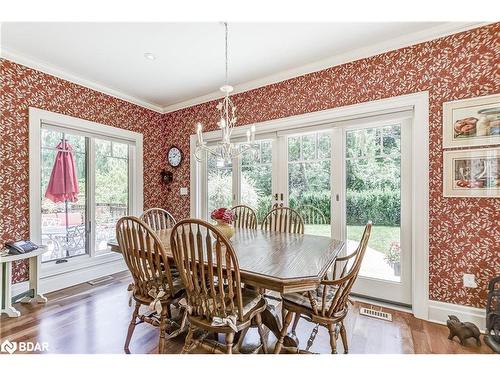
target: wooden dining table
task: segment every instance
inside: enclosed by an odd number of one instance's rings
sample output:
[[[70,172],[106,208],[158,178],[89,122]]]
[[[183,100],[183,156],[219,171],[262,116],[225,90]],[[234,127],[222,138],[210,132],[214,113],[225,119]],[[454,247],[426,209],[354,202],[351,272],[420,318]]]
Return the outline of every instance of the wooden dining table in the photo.
[[[327,271],[344,248],[345,242],[327,237],[305,234],[295,234],[255,229],[236,228],[235,233],[231,240],[234,249],[238,260],[242,282],[257,288],[275,291],[280,293],[303,292],[316,289]],[[268,308],[262,315],[262,321],[277,338],[281,328],[280,319],[272,308]],[[168,257],[173,257],[170,247],[170,237],[171,229],[156,231],[166,249]],[[120,248],[116,240],[112,240],[107,243],[112,251],[120,253]],[[294,337],[288,336],[285,345],[294,346],[298,345],[298,340]]]

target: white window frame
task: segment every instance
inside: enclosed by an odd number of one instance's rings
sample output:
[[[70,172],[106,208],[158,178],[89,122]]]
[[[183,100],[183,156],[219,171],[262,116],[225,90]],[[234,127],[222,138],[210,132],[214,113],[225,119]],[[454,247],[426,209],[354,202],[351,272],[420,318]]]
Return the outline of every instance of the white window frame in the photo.
[[[411,196],[411,203],[412,221],[411,225],[412,259],[412,311],[417,318],[428,320],[429,314],[429,95],[428,91],[416,93],[383,99],[294,116],[241,126],[233,130],[234,137],[243,136],[252,125],[256,126],[256,135],[273,133],[277,134],[296,133],[301,129],[309,129],[313,131],[330,128],[338,128],[338,124],[349,120],[404,111],[413,110],[413,122],[412,127],[419,130],[412,132],[411,147],[411,183],[412,187]],[[191,217],[201,217],[202,202],[198,199],[201,195],[200,187],[204,178],[200,164],[196,162],[195,158],[191,158],[190,172],[191,180]],[[204,132],[204,138],[208,141],[220,139],[221,131]],[[196,134],[192,134],[190,140],[190,151],[192,155],[196,146]],[[336,191],[336,187],[332,184],[332,191]],[[332,168],[338,167],[332,164]]]
[[[60,129],[86,134],[90,137],[126,142],[130,145],[129,150],[129,214],[139,216],[143,211],[143,134],[65,115],[36,108],[29,107],[29,197],[30,219],[30,239],[36,243],[41,243],[41,191],[40,187],[41,175],[41,129],[43,124]],[[92,253],[85,256],[72,258],[69,262],[58,264],[54,262],[49,262],[41,264],[41,280],[43,292],[55,290],[85,281],[108,274],[124,270],[125,266],[121,255],[112,252],[96,256]],[[95,189],[93,181],[89,181],[91,197]],[[44,278],[47,281],[44,288]],[[90,160],[90,165],[95,161]],[[91,206],[91,211],[95,208]],[[89,217],[93,217],[91,212]]]

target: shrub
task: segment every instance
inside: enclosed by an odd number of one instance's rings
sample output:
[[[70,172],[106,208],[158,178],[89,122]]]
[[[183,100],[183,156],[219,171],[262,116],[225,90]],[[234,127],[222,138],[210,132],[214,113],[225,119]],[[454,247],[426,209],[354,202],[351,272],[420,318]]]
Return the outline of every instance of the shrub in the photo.
[[[387,190],[371,190],[362,192],[352,191],[347,191],[346,202],[348,208],[347,217],[347,225],[364,225],[370,219],[375,225],[394,226],[398,226],[400,222],[400,196],[399,191]]]
[[[347,225],[365,225],[369,219],[376,225],[392,226],[398,226],[400,222],[400,202],[399,191],[386,190],[352,191],[347,190],[346,204],[349,209],[347,213]],[[326,190],[315,192],[307,192],[298,196],[293,194],[289,197],[290,207],[297,208],[306,205],[310,205],[319,209],[328,220],[330,217],[330,212],[331,192]]]

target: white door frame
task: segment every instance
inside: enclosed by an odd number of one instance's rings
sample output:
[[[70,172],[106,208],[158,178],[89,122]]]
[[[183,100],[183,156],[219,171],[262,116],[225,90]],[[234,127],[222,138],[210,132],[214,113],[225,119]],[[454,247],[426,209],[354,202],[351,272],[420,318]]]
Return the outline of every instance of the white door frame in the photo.
[[[257,134],[285,131],[297,131],[301,128],[309,128],[314,127],[319,130],[324,128],[335,127],[335,124],[343,121],[413,109],[413,123],[412,128],[419,128],[412,132],[411,188],[412,234],[412,309],[415,317],[428,320],[429,283],[428,239],[429,235],[429,211],[428,207],[429,197],[429,95],[427,91],[422,92],[357,104],[294,116],[241,126],[234,129],[233,136],[244,136],[251,126],[255,125]],[[196,198],[201,196],[200,185],[199,166],[195,158],[191,157],[190,171],[191,175],[191,217],[201,217],[201,202]],[[203,134],[207,141],[219,139],[222,133],[218,130]],[[192,134],[189,142],[192,155],[196,145],[196,135]]]

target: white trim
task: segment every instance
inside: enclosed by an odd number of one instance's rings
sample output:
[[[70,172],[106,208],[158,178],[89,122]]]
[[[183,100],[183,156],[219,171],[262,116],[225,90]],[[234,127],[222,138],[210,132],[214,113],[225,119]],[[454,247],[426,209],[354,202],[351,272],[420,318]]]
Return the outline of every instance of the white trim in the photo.
[[[312,63],[277,73],[251,81],[235,85],[233,95],[269,85],[343,64],[361,59],[396,50],[417,44],[488,25],[493,22],[450,22],[417,32],[404,35],[352,51],[337,55]],[[1,47],[0,57],[4,58],[28,67],[106,94],[163,114],[172,112],[221,98],[220,91],[164,106],[149,102],[124,93],[97,82],[91,81],[56,67],[32,57],[25,56],[21,53]]]
[[[485,330],[486,326],[486,313],[485,309],[443,302],[431,300],[429,302],[429,314],[428,319],[429,321],[441,324],[446,324],[446,320],[448,320],[448,315],[455,315],[463,322],[471,322],[478,326],[481,330]]]
[[[104,138],[109,137],[130,142],[135,149],[136,158],[132,157],[129,161],[129,170],[135,170],[131,175],[130,189],[129,193],[131,197],[130,214],[138,216],[143,210],[143,135],[138,133],[94,122],[36,108],[29,107],[29,151],[30,155],[29,166],[29,179],[30,239],[36,243],[41,243],[41,224],[40,220],[41,204],[41,192],[39,187],[41,162],[40,157],[41,142],[40,137],[40,129],[43,124],[49,124],[68,129],[68,131],[74,130]],[[67,274],[82,272],[91,279],[97,277],[92,269],[99,273],[104,264],[121,261],[121,255],[110,253],[94,257],[86,256],[76,257],[64,265],[44,264],[40,270],[42,286],[45,279],[50,280],[55,277],[61,277],[63,281]],[[82,282],[75,277],[72,285]],[[58,286],[58,282],[54,281],[54,286]],[[116,273],[115,267],[110,270]]]
[[[62,69],[54,67],[47,63],[30,57],[24,56],[20,53],[2,47],[0,53],[1,57],[27,67],[79,85],[105,94],[110,96],[154,111],[160,113],[165,113],[162,107],[157,105],[140,99],[96,82],[86,79],[74,74],[67,72]]]
[[[47,276],[40,280],[39,289],[39,293],[48,293],[79,284],[101,277],[124,271],[128,269],[122,257],[117,259],[89,267],[82,268],[55,275]],[[28,290],[29,286],[29,281],[18,283],[12,285],[12,295],[16,296]]]
[[[480,27],[490,24],[492,22],[451,22],[417,32],[404,35],[352,51],[337,55],[312,63],[280,72],[251,81],[235,85],[232,95],[248,91],[283,81],[330,68],[336,66],[403,48]],[[163,107],[163,113],[168,113],[218,99],[222,97],[220,91],[215,92]]]
[[[285,129],[298,129],[306,127],[322,126],[328,123],[334,129],[342,126],[344,121],[371,116],[375,114],[392,113],[407,110],[410,105],[413,109],[413,128],[419,130],[412,132],[412,195],[411,200],[412,222],[412,307],[414,315],[418,318],[428,320],[428,290],[429,266],[428,262],[429,252],[428,246],[429,230],[429,180],[429,96],[428,91],[422,92],[357,104],[257,123],[236,127],[233,132],[235,136],[244,134],[252,125],[256,125],[256,133],[269,133]],[[200,203],[195,201],[201,192],[197,189],[196,159],[191,156],[191,214],[195,217],[200,217],[199,207]],[[220,130],[204,133],[205,140],[214,140],[220,137]],[[190,143],[192,155],[196,142],[196,135],[192,134]]]

